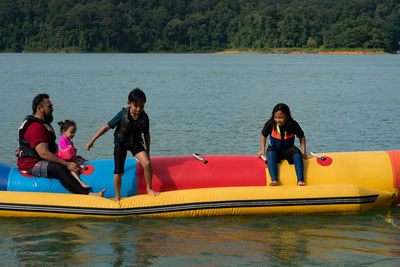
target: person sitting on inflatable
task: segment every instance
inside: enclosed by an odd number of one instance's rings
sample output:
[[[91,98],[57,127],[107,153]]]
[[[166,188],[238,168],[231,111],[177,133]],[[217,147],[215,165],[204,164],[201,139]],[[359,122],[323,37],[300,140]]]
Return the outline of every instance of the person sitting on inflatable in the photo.
[[[39,94],[32,100],[32,107],[33,115],[28,115],[20,126],[18,133],[19,148],[16,155],[18,158],[17,163],[19,171],[27,173],[35,177],[42,177],[58,179],[64,188],[73,193],[90,195],[102,197],[104,196],[105,189],[99,192],[93,193],[87,188],[82,187],[78,181],[71,175],[71,171],[79,172],[79,165],[74,162],[64,160],[56,156],[57,149],[56,136],[51,124],[53,120],[53,107],[48,94]]]
[[[284,159],[288,160],[289,164],[295,164],[295,169],[297,177],[297,186],[305,186],[303,171],[303,163],[302,158],[306,159],[310,157],[306,154],[306,142],[304,133],[299,124],[292,118],[289,107],[285,104],[281,103],[275,106],[272,112],[272,115],[269,120],[265,123],[260,136],[261,149],[258,153],[258,157],[265,156],[266,137],[270,136],[270,142],[267,151],[267,157],[268,169],[272,180],[269,186],[274,186],[278,184],[278,176],[277,163]],[[294,145],[295,135],[300,139],[301,151],[296,147]]]
[[[57,152],[57,156],[67,161],[72,161],[80,165],[86,160],[80,156],[76,156],[77,148],[75,148],[72,140],[75,135],[77,128],[75,122],[71,120],[59,121],[58,123],[60,126],[61,137],[59,141],[59,145],[60,149]],[[84,183],[80,178],[77,172],[71,170],[71,173],[80,184],[85,188],[90,188],[90,186]]]

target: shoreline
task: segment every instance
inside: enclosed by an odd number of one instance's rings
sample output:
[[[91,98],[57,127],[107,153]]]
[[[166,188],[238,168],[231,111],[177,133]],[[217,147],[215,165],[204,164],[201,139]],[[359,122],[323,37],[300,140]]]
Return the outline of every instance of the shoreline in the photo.
[[[397,54],[395,53],[389,53],[382,50],[373,51],[365,50],[342,50],[320,51],[311,51],[297,50],[285,51],[281,50],[277,49],[279,50],[265,51],[260,51],[254,50],[256,51],[236,50],[230,50],[218,52],[215,53],[218,54],[247,54],[251,53],[258,54],[322,54],[343,55],[361,55],[382,54]]]
[[[103,54],[136,54],[134,53],[143,54],[203,54],[201,53],[208,54],[315,54],[348,55],[370,55],[374,54],[376,55],[391,54],[395,55],[400,54],[400,50],[392,53],[381,50],[365,50],[361,49],[349,50],[344,49],[336,50],[314,50],[306,51],[308,50],[283,49],[261,50],[245,50],[233,49],[235,50],[213,51],[190,51],[182,52],[160,51],[138,52],[112,51],[88,51],[70,50],[48,51],[23,51],[19,52],[9,51],[1,51],[0,54],[14,53],[27,54],[45,54],[49,53],[60,54],[78,54],[83,53],[94,54],[98,53]]]

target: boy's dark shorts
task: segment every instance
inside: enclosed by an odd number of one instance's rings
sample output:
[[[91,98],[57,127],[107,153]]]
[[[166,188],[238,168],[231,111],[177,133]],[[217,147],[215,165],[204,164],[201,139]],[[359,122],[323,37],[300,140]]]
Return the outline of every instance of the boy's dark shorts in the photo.
[[[293,164],[294,163],[293,159],[293,155],[297,154],[301,154],[301,152],[296,146],[292,146],[285,149],[279,150],[269,146],[267,149],[267,153],[271,151],[272,150],[276,152],[277,152],[277,161],[278,163],[285,159],[287,160],[289,164]]]
[[[115,144],[114,149],[114,161],[115,165],[114,174],[120,174],[124,173],[124,166],[128,149],[132,154],[134,156],[143,151],[145,151],[143,144],[139,143],[134,143],[133,145],[129,146],[124,146],[117,144]]]

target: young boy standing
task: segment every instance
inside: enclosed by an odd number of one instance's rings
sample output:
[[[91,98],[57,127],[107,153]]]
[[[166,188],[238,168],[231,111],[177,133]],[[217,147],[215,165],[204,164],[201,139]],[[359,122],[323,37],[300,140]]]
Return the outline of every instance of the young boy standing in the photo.
[[[152,176],[153,172],[150,159],[150,144],[149,121],[148,116],[144,110],[146,99],[144,92],[141,89],[137,88],[131,91],[128,97],[128,107],[123,108],[118,114],[98,131],[86,145],[86,149],[89,150],[93,145],[96,139],[103,135],[107,131],[116,127],[114,134],[114,159],[115,165],[114,176],[115,200],[119,201],[121,197],[120,195],[122,178],[124,171],[124,166],[128,150],[131,151],[132,155],[140,162],[143,167],[148,194],[156,196],[160,193],[152,190]],[[144,141],[143,143],[142,134],[144,135]]]

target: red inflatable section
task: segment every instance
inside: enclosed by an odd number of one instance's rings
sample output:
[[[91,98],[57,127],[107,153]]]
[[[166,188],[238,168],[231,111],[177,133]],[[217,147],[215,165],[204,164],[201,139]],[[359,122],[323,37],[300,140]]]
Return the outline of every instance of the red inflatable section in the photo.
[[[400,190],[400,150],[394,150],[390,151],[387,151],[390,157],[393,173],[393,186],[398,189]]]
[[[389,155],[391,162],[393,174],[393,186],[396,188],[400,190],[400,150],[394,150],[390,151],[386,151]],[[395,206],[400,203],[400,198],[394,202],[393,206]]]
[[[20,174],[25,177],[34,177],[34,176],[25,172],[22,172],[21,170]]]
[[[191,156],[167,157],[152,157],[151,161],[153,169],[153,180],[152,185],[154,190],[161,192],[176,190],[199,188],[227,187],[250,186],[266,186],[266,165],[263,160],[255,156],[250,156],[214,155],[212,156],[200,156],[208,162],[206,164],[199,160]],[[138,194],[145,194],[147,193],[143,170],[142,166],[138,163],[137,167],[138,189]]]

